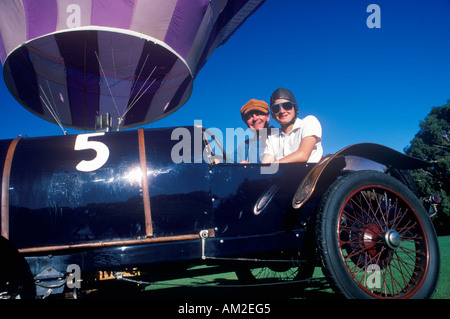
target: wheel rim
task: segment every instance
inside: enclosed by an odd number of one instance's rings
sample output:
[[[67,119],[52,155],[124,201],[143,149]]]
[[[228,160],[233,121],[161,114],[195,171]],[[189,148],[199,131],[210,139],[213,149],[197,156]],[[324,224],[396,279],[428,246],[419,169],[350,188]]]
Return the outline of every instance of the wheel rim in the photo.
[[[340,252],[346,269],[361,289],[373,297],[380,298],[407,298],[413,295],[422,285],[426,276],[429,263],[429,245],[423,226],[416,212],[401,195],[388,188],[377,186],[364,186],[351,193],[346,199],[339,214],[337,234]]]

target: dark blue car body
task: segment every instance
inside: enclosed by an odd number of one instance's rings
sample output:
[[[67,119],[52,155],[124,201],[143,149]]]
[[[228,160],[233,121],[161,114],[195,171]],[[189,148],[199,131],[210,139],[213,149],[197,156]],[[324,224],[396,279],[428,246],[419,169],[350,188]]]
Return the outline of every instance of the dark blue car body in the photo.
[[[213,153],[208,138],[201,138],[201,153],[195,140],[195,136],[206,136],[207,130],[194,126],[184,128],[192,137],[191,148],[182,150],[191,158],[178,163],[173,160],[173,150],[180,141],[172,137],[173,128],[168,128],[33,138],[22,138],[0,141],[0,158],[2,170],[2,238],[13,245],[26,262],[34,278],[54,279],[58,274],[65,274],[68,265],[78,265],[85,276],[100,271],[176,263],[235,260],[291,250],[297,251],[305,247],[306,222],[316,213],[322,195],[332,182],[348,171],[371,169],[383,171],[393,166],[403,170],[424,165],[419,161],[377,145],[359,145],[347,148],[320,164],[280,164],[272,175],[262,173],[267,164],[241,164],[229,163]],[[57,275],[52,275],[48,269],[53,269]]]

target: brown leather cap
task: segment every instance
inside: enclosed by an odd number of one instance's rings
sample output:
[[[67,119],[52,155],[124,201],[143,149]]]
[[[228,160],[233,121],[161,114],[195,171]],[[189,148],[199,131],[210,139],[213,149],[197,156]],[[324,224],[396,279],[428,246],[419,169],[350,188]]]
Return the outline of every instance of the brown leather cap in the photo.
[[[248,112],[253,111],[260,111],[264,113],[269,114],[269,108],[268,104],[264,101],[260,100],[252,99],[242,106],[241,111],[241,115],[243,119]]]

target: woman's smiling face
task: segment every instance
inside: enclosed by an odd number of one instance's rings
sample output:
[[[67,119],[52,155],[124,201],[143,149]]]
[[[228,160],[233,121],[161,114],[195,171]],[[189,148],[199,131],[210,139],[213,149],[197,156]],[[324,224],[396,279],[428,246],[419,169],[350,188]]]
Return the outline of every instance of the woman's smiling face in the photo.
[[[259,130],[265,127],[267,122],[268,123],[270,118],[269,115],[259,111],[250,111],[246,118],[246,123],[248,127],[255,130]]]

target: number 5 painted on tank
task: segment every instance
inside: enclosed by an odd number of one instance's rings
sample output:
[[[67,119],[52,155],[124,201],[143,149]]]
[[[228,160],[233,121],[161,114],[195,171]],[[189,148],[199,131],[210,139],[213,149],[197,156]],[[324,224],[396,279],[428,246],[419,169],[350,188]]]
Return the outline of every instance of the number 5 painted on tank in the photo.
[[[89,137],[100,136],[106,134],[103,132],[101,133],[95,133],[83,134],[77,135],[74,147],[74,150],[78,151],[81,150],[91,149],[95,150],[97,154],[94,159],[88,161],[83,159],[76,167],[77,170],[87,172],[96,170],[103,166],[107,162],[110,153],[108,147],[104,143],[96,141],[89,141]]]

